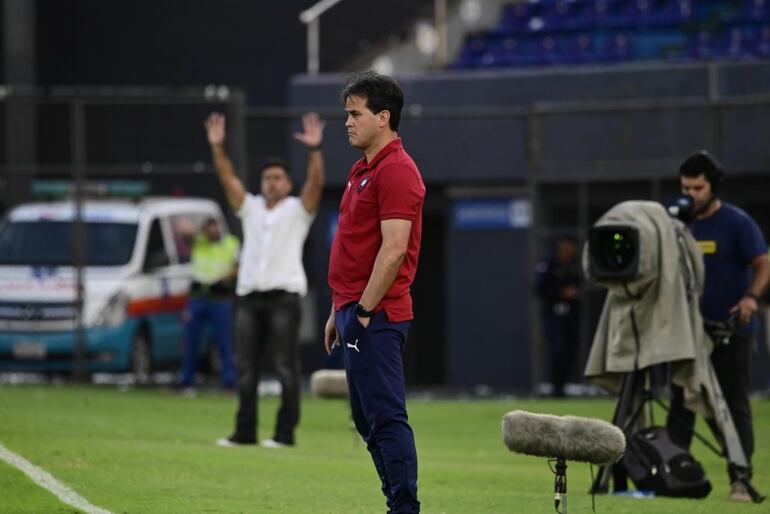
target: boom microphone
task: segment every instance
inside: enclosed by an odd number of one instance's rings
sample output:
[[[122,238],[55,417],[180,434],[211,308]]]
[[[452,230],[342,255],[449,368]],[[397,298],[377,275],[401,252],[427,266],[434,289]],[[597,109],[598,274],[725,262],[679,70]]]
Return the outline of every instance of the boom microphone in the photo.
[[[601,465],[615,463],[621,458],[625,450],[626,441],[623,432],[617,427],[605,421],[590,418],[570,416],[558,416],[532,413],[524,411],[511,411],[503,416],[502,429],[504,442],[511,452],[536,456],[585,462]]]

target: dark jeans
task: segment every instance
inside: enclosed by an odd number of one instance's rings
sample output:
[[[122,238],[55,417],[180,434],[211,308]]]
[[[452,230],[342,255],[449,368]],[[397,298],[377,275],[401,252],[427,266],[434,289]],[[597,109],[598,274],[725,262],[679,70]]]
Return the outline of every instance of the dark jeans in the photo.
[[[185,328],[185,347],[182,372],[181,385],[186,386],[194,385],[194,380],[197,366],[200,340],[205,323],[213,324],[213,334],[218,346],[221,365],[221,378],[223,385],[227,388],[233,387],[235,383],[235,372],[233,362],[232,339],[232,308],[230,300],[216,300],[192,297],[188,302],[187,311],[188,318]]]
[[[750,363],[753,338],[747,334],[738,334],[732,338],[729,344],[717,344],[711,356],[713,366],[748,462],[750,463],[754,448],[754,438],[752,424],[752,416],[749,399],[750,387]],[[672,386],[671,410],[667,419],[667,428],[672,441],[681,447],[689,449],[695,422],[695,414],[683,407],[683,390],[677,386]],[[736,480],[735,470],[728,466],[728,474],[731,482]],[[751,476],[750,468],[746,473]]]
[[[573,306],[573,312],[561,316],[551,312],[544,314],[543,323],[544,334],[549,346],[550,379],[553,386],[553,395],[563,397],[565,384],[573,377],[573,371],[576,365],[579,341],[579,329],[577,308]]]
[[[239,405],[236,417],[236,428],[232,438],[244,442],[256,441],[258,421],[258,387],[263,354],[269,346],[272,352],[274,366],[282,387],[281,402],[278,413],[273,440],[287,444],[294,444],[294,431],[299,421],[300,399],[300,365],[298,347],[298,334],[300,319],[299,295],[283,291],[269,291],[258,293],[252,293],[238,299],[235,324],[236,342],[236,365],[238,376],[238,391]]]
[[[383,311],[376,314],[366,329],[359,323],[354,313],[354,305],[350,305],[336,312],[336,325],[340,338],[348,380],[350,402],[354,421],[357,430],[366,442],[381,482],[383,493],[386,497],[389,513],[418,513],[421,505],[417,499],[417,458],[413,432],[408,422],[406,407],[402,352],[411,322],[390,323]]]

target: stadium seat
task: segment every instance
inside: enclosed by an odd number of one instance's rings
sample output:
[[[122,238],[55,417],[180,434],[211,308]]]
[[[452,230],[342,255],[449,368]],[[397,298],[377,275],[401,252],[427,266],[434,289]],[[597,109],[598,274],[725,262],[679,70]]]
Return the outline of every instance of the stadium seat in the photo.
[[[752,57],[751,41],[754,35],[750,29],[738,26],[734,26],[725,34],[716,40],[715,49],[715,54],[720,57],[736,60],[744,59]]]
[[[658,26],[678,26],[691,20],[694,14],[692,0],[668,0],[662,4],[656,16]]]
[[[628,34],[624,32],[619,32],[613,34],[605,40],[602,56],[603,60],[611,62],[616,62],[632,60],[634,57],[634,50]]]
[[[566,46],[563,61],[572,64],[589,63],[600,60],[597,51],[596,39],[592,34],[586,33],[581,33],[571,38]]]
[[[714,35],[709,31],[705,30],[701,30],[690,39],[688,46],[688,56],[695,60],[710,60],[716,57],[716,54],[714,50]]]
[[[752,53],[755,57],[765,59],[770,58],[770,25],[762,26],[753,42]]]
[[[468,37],[452,68],[516,67],[533,65],[576,64],[596,62],[617,62],[633,60],[690,60],[770,58],[770,0],[617,0],[529,0],[507,5],[498,26],[490,31]]]
[[[543,10],[547,8],[546,4],[552,3],[552,0],[548,2],[540,0],[517,2],[506,6],[503,12],[502,18],[497,28],[491,32],[495,35],[508,35],[523,34],[540,31],[544,28],[542,22],[542,17]]]
[[[759,22],[770,21],[770,0],[744,0],[743,12],[744,20],[747,21]]]

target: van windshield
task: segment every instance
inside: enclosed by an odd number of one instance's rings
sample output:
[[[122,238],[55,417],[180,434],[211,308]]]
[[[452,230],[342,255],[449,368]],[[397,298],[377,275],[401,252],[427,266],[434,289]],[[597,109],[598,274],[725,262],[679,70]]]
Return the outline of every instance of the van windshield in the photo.
[[[73,240],[74,236],[74,223],[67,221],[7,221],[0,229],[0,265],[65,266],[74,264]],[[131,258],[138,225],[132,223],[88,222],[86,226],[86,241],[85,264],[93,266],[113,266],[127,264]]]

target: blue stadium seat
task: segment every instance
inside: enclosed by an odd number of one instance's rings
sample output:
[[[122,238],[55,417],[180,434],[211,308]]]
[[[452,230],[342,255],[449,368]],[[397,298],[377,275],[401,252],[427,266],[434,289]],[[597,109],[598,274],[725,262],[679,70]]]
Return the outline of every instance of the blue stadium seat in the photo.
[[[689,21],[693,18],[694,14],[693,0],[668,0],[662,4],[656,16],[658,25],[667,26],[673,26],[680,25]]]
[[[747,59],[753,57],[752,46],[752,41],[755,36],[754,31],[749,27],[733,26],[728,32],[715,39],[715,54],[720,57],[735,60]]]
[[[756,37],[753,42],[752,52],[755,57],[765,59],[770,58],[770,24],[761,27]]]
[[[620,0],[592,0],[589,5],[586,14],[586,18],[589,23],[583,28],[598,28],[603,27],[608,28],[616,25],[627,2]]]
[[[615,62],[628,61],[633,59],[635,54],[632,41],[628,33],[622,31],[611,34],[604,40],[602,51],[600,55],[601,60],[608,62]]]
[[[547,35],[538,41],[535,52],[535,60],[538,65],[550,65],[559,64],[562,60],[562,52],[559,44],[560,42],[555,36]]]
[[[770,0],[744,0],[743,11],[744,21],[760,21],[758,22],[770,21]]]
[[[556,0],[545,9],[542,15],[544,26],[547,31],[558,31],[582,29],[586,27],[588,18],[587,13],[590,3],[578,0]]]
[[[614,26],[623,28],[644,27],[654,26],[656,21],[655,16],[654,4],[652,0],[630,0],[618,14],[613,21]]]
[[[596,37],[592,34],[588,33],[580,33],[570,39],[566,45],[563,59],[564,63],[577,64],[594,62],[600,60],[599,50],[598,52]]]
[[[770,0],[635,0],[527,0],[506,6],[501,21],[495,29],[468,37],[452,68],[543,66],[558,64],[573,64],[638,60],[725,59],[770,58]]]
[[[543,0],[535,0],[533,1],[522,1],[507,5],[504,10],[502,18],[497,28],[493,32],[498,35],[507,35],[522,34],[532,32],[537,32],[542,30],[542,13],[552,2],[547,2]]]
[[[717,57],[714,47],[715,47],[714,36],[709,30],[701,30],[691,37],[688,46],[688,56],[695,60],[711,60]]]

